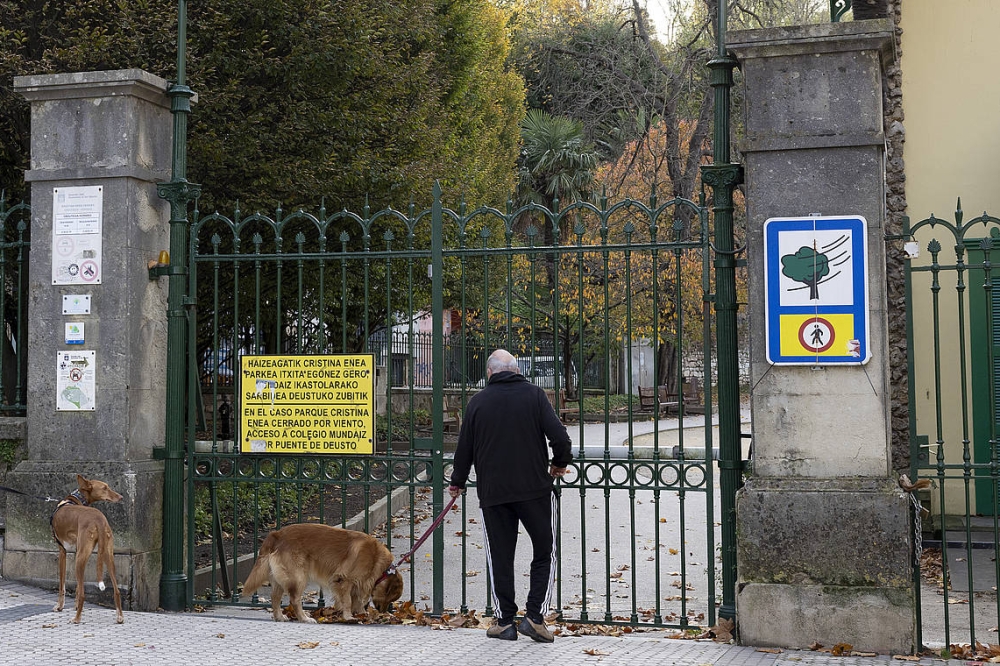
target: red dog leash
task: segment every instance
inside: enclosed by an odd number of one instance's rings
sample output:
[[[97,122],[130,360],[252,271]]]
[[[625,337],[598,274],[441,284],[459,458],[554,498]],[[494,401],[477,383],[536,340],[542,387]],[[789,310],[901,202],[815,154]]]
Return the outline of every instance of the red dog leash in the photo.
[[[407,562],[414,553],[441,524],[445,516],[454,504],[457,498],[453,496],[448,503],[434,521],[428,530],[420,537],[412,548],[399,559],[399,561],[389,567],[380,577],[375,584],[377,584],[387,577],[396,573],[398,566],[405,562]]]

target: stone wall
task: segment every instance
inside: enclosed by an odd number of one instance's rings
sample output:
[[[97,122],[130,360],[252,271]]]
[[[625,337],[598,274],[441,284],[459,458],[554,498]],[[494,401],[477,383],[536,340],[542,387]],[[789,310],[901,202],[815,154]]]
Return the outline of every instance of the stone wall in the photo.
[[[40,495],[64,496],[76,488],[76,474],[103,480],[123,496],[122,502],[101,506],[114,532],[116,569],[126,608],[151,611],[158,607],[162,532],[163,464],[153,459],[153,448],[163,444],[165,431],[166,319],[166,281],[150,281],[146,263],[168,247],[168,205],[158,197],[156,184],[170,177],[172,123],[166,81],[140,70],[113,71],[15,77],[15,90],[31,103],[31,168],[25,175],[32,192],[32,251],[30,255],[26,458],[9,476],[10,485]],[[88,283],[52,279],[57,245],[53,219],[57,192],[80,187],[101,188],[101,247],[98,268],[101,280]],[[13,494],[8,500],[2,576],[53,587],[58,583],[57,552],[48,521],[53,506]],[[76,410],[59,405],[59,358],[80,348],[94,352],[92,402]],[[63,311],[63,296],[90,295],[90,311],[68,314]],[[70,347],[64,335],[66,322],[84,325],[84,344]],[[87,573],[93,582],[93,557]]]

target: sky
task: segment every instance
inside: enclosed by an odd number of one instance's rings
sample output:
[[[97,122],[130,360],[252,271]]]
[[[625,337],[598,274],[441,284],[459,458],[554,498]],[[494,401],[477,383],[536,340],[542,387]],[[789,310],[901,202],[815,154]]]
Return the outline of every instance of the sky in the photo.
[[[666,42],[671,41],[672,36],[670,32],[673,14],[673,6],[677,4],[677,0],[644,0],[649,14],[650,20],[653,24],[657,33],[662,40]],[[684,0],[684,5],[690,5],[690,0]]]

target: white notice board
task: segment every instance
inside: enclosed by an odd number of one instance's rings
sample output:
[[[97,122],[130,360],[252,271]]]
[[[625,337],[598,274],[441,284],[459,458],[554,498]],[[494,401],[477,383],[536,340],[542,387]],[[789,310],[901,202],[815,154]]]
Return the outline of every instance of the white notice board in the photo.
[[[95,411],[96,377],[96,353],[92,350],[69,350],[57,352],[56,411]]]
[[[101,284],[102,277],[103,186],[82,186],[78,187],[53,187],[52,281],[53,285]]]

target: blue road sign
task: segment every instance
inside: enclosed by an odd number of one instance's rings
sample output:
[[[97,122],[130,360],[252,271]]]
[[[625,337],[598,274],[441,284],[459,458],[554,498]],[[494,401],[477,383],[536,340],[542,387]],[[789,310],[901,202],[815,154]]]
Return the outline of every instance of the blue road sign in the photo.
[[[863,364],[870,360],[869,333],[868,274],[866,220],[859,216],[817,216],[797,218],[770,218],[764,224],[766,352],[768,363],[792,365]]]

